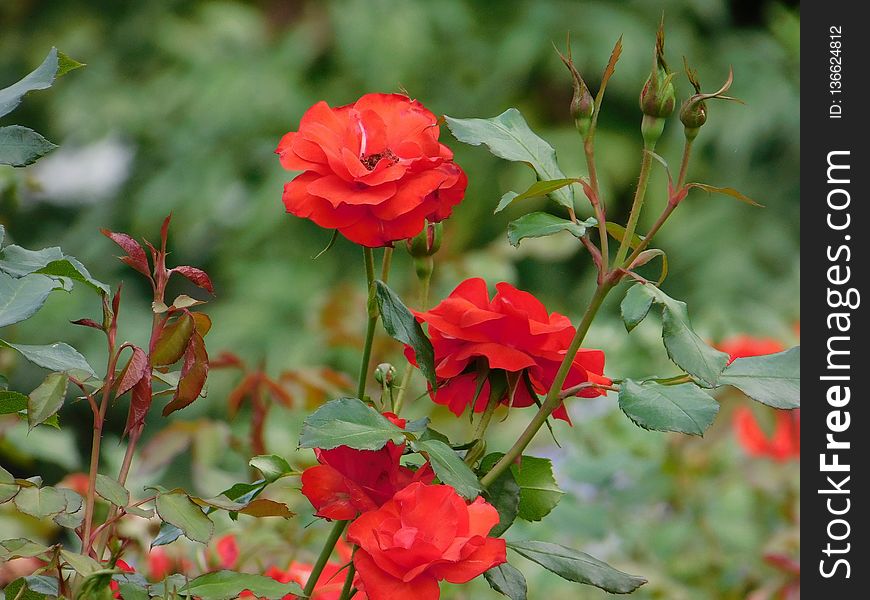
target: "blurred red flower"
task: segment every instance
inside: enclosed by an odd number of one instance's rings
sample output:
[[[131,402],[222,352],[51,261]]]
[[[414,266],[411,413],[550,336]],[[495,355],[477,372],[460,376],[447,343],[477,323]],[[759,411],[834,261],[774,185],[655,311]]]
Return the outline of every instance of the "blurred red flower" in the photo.
[[[767,457],[779,461],[785,461],[800,458],[800,410],[775,410],[775,424],[773,432],[770,438],[763,430],[751,409],[746,407],[740,407],[735,411],[732,423],[739,443],[750,455]],[[720,342],[717,346],[720,350],[729,354],[729,364],[736,359],[777,353],[785,350],[784,345],[775,339],[767,338],[757,338],[747,335],[739,335]]]
[[[376,509],[392,498],[395,492],[415,481],[431,483],[435,475],[428,463],[414,471],[399,464],[405,445],[388,442],[384,448],[375,451],[358,450],[343,446],[328,450],[315,449],[319,465],[307,468],[302,475],[302,492],[316,509],[318,516],[335,520],[352,520],[360,513]],[[399,427],[404,428],[406,421],[391,413],[384,413],[386,417]]]
[[[767,457],[781,462],[800,458],[800,410],[775,410],[775,425],[773,433],[770,437],[762,430],[751,409],[744,407],[740,407],[735,412],[733,422],[738,441],[741,445],[750,455]]]
[[[352,558],[364,590],[370,600],[436,600],[440,597],[439,580],[446,580],[452,583],[466,583],[489,569],[506,561],[506,545],[504,539],[487,537],[488,532],[500,521],[496,509],[479,497],[469,505],[448,485],[425,485],[418,482],[408,486],[377,510],[363,514],[349,526],[347,538],[359,547]]]
[[[436,117],[419,102],[398,94],[366,94],[353,104],[332,108],[322,101],[311,107],[302,117],[298,131],[287,133],[281,140],[276,151],[285,169],[303,172],[285,185],[283,199],[287,211],[299,217],[310,219],[322,227],[337,230],[349,240],[368,247],[391,246],[395,241],[414,237],[423,230],[425,221],[438,222],[448,217],[464,195],[468,180],[461,168],[453,162],[453,152],[438,141],[440,131]]]
[[[756,338],[746,335],[740,335],[725,340],[717,344],[717,348],[723,352],[729,354],[729,364],[738,358],[750,357],[777,353],[786,350],[785,346],[777,340],[769,338]]]
[[[479,369],[499,370],[527,377],[532,390],[521,380],[516,387],[512,401],[507,389],[500,402],[516,407],[527,407],[536,403],[531,393],[545,394],[552,383],[575,332],[568,318],[555,312],[550,314],[537,298],[506,283],[496,283],[497,294],[490,301],[485,280],[473,277],[463,282],[445,299],[429,311],[415,313],[418,320],[428,325],[428,333],[434,348],[438,388],[429,392],[435,402],[447,406],[458,416],[473,402],[478,385]],[[608,385],[612,382],[603,375],[605,356],[602,351],[580,348],[562,389],[566,389],[585,382]],[[486,380],[474,404],[475,413],[484,411],[490,395],[490,382]],[[587,388],[577,394],[584,397],[594,397],[607,393],[599,388]],[[554,417],[571,422],[563,404],[553,413]],[[413,349],[406,348],[406,358],[416,365]]]

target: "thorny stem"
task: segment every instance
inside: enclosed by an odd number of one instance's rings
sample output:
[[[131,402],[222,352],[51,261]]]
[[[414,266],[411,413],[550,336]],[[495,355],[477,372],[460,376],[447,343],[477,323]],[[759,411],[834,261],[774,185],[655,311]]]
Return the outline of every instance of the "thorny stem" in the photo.
[[[606,221],[605,208],[600,193],[594,157],[594,151],[593,136],[590,134],[584,142],[584,149],[591,188],[595,197],[594,206],[599,231],[601,260],[599,271],[602,275],[606,274],[609,268],[609,250],[608,246],[609,242],[606,227]]]
[[[641,165],[639,179],[627,225],[614,262],[617,265],[622,265],[633,239],[642,208],[651,169],[652,153],[654,149],[654,144],[651,144],[644,148]]]
[[[384,283],[388,282],[392,259],[394,248],[386,247],[384,251],[382,263],[381,275],[381,279]]]
[[[111,390],[114,384],[114,374],[118,356],[115,350],[114,335],[108,334],[108,356],[106,374],[99,410],[94,419],[94,428],[89,469],[89,481],[86,499],[86,504],[82,540],[81,555],[88,556],[92,547],[90,541],[94,514],[96,478],[98,474],[103,425],[109,405]]]
[[[616,285],[618,278],[608,277],[597,288],[585,312],[545,399],[538,411],[512,447],[493,467],[480,481],[485,488],[493,482],[518,459],[539,430],[547,421],[552,412],[558,408],[563,400],[560,396],[565,381],[578,351],[596,315],[608,293]]]
[[[343,533],[349,521],[336,521],[315,563],[310,576],[304,588],[304,597],[310,598],[319,579],[326,565],[337,542]]]
[[[367,306],[368,317],[365,340],[359,375],[357,393],[358,398],[362,400],[364,396],[375,328],[378,317],[377,305],[375,303],[373,287],[375,278],[374,257],[372,248],[364,247],[364,253],[367,288],[368,293]],[[317,582],[330,557],[335,546],[348,524],[348,521],[336,521],[317,559],[304,589],[304,597],[311,597]],[[383,275],[385,280],[388,272],[392,253],[388,252],[384,256]]]
[[[378,317],[378,311],[374,296],[373,284],[375,279],[374,262],[373,252],[371,248],[364,247],[364,251],[366,275],[368,297],[367,302],[367,313],[368,315],[365,338],[358,380],[357,397],[362,400],[364,399],[367,378],[376,324]]]
[[[684,146],[684,149],[676,188],[679,190],[684,185],[692,148],[693,140],[686,139]]]
[[[353,582],[356,572],[354,563],[351,561],[349,565],[347,574],[344,582],[339,600],[350,600],[354,592],[353,589]]]

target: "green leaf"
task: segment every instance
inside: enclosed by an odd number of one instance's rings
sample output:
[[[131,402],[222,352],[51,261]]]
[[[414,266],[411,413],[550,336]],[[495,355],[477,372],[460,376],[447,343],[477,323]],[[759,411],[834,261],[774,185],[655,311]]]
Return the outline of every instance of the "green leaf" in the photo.
[[[287,461],[283,458],[274,454],[257,456],[251,459],[248,464],[261,472],[265,480],[270,483],[275,481],[288,473],[293,472],[293,469]]]
[[[712,398],[692,383],[668,386],[652,382],[640,384],[631,380],[625,380],[621,386],[618,400],[620,409],[636,424],[646,429],[678,432],[701,436],[712,423],[719,410],[719,404]]]
[[[53,84],[59,65],[57,48],[52,48],[39,67],[13,85],[0,90],[0,117],[9,113],[19,104],[23,96],[29,91],[46,89]]]
[[[96,379],[96,374],[91,366],[87,362],[83,356],[66,343],[58,342],[48,345],[33,345],[13,344],[0,340],[0,347],[5,346],[16,350],[29,361],[39,366],[55,372],[66,373],[81,380],[86,380],[92,377]]]
[[[431,343],[424,333],[420,324],[400,299],[384,282],[378,280],[374,282],[376,299],[384,328],[392,338],[411,347],[415,353],[416,360],[421,372],[433,387],[437,386],[434,363],[434,351]]]
[[[426,453],[436,475],[442,483],[452,486],[462,496],[470,500],[474,499],[481,494],[482,489],[476,476],[451,447],[441,441],[433,440],[411,442],[415,452]]]
[[[539,564],[548,570],[567,580],[597,587],[611,593],[630,593],[648,581],[644,578],[624,573],[585,553],[556,544],[538,541],[526,541],[522,542],[508,542],[508,547],[530,560]]]
[[[0,328],[9,325],[25,320],[30,317],[42,307],[51,291],[56,288],[56,282],[50,278],[40,275],[35,275],[19,278],[14,278],[4,272],[0,272]]]
[[[188,538],[205,544],[210,540],[214,532],[214,523],[203,513],[202,509],[185,494],[171,492],[158,495],[156,502],[156,510],[161,519],[179,528]]]
[[[55,260],[34,272],[46,275],[65,277],[84,283],[96,291],[107,295],[111,293],[110,286],[93,278],[83,264],[72,256],[65,256],[60,260]]]
[[[531,130],[520,112],[513,107],[498,116],[488,119],[461,119],[445,116],[446,123],[457,140],[472,145],[485,144],[493,154],[509,161],[525,163],[534,169],[539,180],[549,181],[567,178],[557,163],[555,149]],[[573,190],[569,187],[564,187],[549,194],[552,199],[565,207],[573,208],[574,199]]]
[[[0,559],[9,560],[16,558],[28,558],[42,555],[48,552],[51,548],[24,538],[13,538],[0,541]]]
[[[507,563],[502,564],[492,568],[484,572],[484,577],[492,589],[513,600],[526,600],[527,596],[527,584],[524,576],[519,570]]]
[[[51,373],[46,378],[37,388],[30,393],[28,400],[28,424],[31,429],[37,425],[44,422],[58,411],[64,403],[69,376],[64,373]]]
[[[634,287],[641,288],[631,293],[631,304],[628,309],[630,318],[626,325],[637,325],[643,307],[640,295],[647,294],[651,301],[662,307],[662,338],[669,357],[675,363],[705,386],[710,387],[716,386],[720,376],[728,361],[728,355],[710,346],[693,331],[685,303],[671,298],[657,287],[651,284],[638,283]]]
[[[43,518],[56,515],[62,512],[66,506],[66,497],[53,487],[46,487],[42,488],[34,486],[32,487],[22,487],[14,498],[14,502],[19,511],[37,518]]]
[[[32,590],[29,586],[26,578],[22,577],[13,581],[6,586],[3,591],[5,595],[6,600],[48,600],[49,597],[43,593]]]
[[[286,583],[281,583],[269,577],[223,570],[202,575],[194,579],[180,591],[205,600],[228,600],[236,598],[245,590],[251,591],[255,596],[273,600],[279,600],[289,593],[304,597],[304,593],[301,587],[294,582]]]
[[[399,444],[405,440],[402,430],[374,409],[355,398],[340,398],[327,402],[307,417],[303,423],[300,438],[300,447],[309,448],[331,449],[342,446],[363,450],[379,450],[389,441]]]
[[[576,178],[564,178],[554,180],[542,181],[538,181],[531,186],[524,192],[520,194],[510,191],[504,194],[494,212],[497,213],[503,210],[510,204],[516,201],[547,195],[571,184],[580,181]]]
[[[67,488],[56,488],[64,496],[66,504],[65,510],[52,518],[59,526],[71,529],[77,528],[84,521],[84,499],[76,492]]]
[[[95,560],[87,556],[64,549],[60,552],[64,561],[78,573],[84,575],[88,575],[100,570],[104,567]]]
[[[627,331],[631,332],[647,315],[653,303],[653,296],[648,293],[643,285],[638,284],[629,288],[620,306],[621,315]]]
[[[55,261],[63,260],[64,255],[59,247],[50,247],[39,250],[31,250],[15,245],[8,245],[0,251],[0,270],[14,277],[22,277],[38,270]]]
[[[522,455],[520,465],[513,464],[509,469],[519,489],[519,500],[517,516],[528,521],[539,521],[552,511],[561,499],[564,493],[557,485],[552,469],[552,462],[548,459]],[[502,457],[504,453],[494,453],[487,456],[481,464],[481,470],[488,471]]]
[[[780,353],[735,359],[723,372],[719,380],[719,385],[730,385],[739,389],[752,399],[777,409],[794,409],[800,407],[800,347],[798,346]]]
[[[548,236],[566,230],[579,239],[585,234],[587,228],[595,226],[597,222],[593,217],[581,222],[575,222],[542,212],[535,212],[523,216],[511,222],[508,227],[508,239],[511,245],[518,246],[521,240],[527,238]]]
[[[45,575],[31,575],[24,578],[27,586],[31,591],[50,596],[59,596],[59,586],[57,578]]]
[[[689,183],[685,185],[686,189],[697,188],[710,193],[717,193],[729,196],[747,204],[757,207],[763,207],[763,205],[733,188],[727,187],[718,187],[706,184],[698,183]]]
[[[129,504],[130,496],[129,491],[116,480],[102,474],[97,474],[95,490],[98,495],[112,504],[119,507],[124,507]]]
[[[15,414],[27,410],[28,396],[15,391],[0,391],[0,415],[5,414]]]
[[[167,522],[162,522],[157,535],[151,543],[150,547],[155,547],[170,544],[179,538],[184,533],[181,529]]]
[[[120,597],[124,600],[150,600],[151,596],[149,594],[147,589],[141,586],[131,582],[118,582],[118,590],[120,593]]]
[[[4,127],[0,127],[0,164],[10,165],[14,167],[23,167],[31,164],[58,146],[49,141],[40,134],[26,127],[14,125]]]
[[[605,226],[608,234],[621,243],[625,236],[626,231],[624,227],[614,222],[608,221]],[[633,234],[629,248],[634,249],[642,242],[644,238],[637,234]]]
[[[510,468],[501,473],[497,479],[491,483],[483,492],[486,500],[495,507],[499,514],[499,522],[488,534],[493,537],[499,537],[512,525],[519,513],[520,495],[520,488]],[[480,467],[481,474],[487,474],[504,453],[492,453],[482,459]]]
[[[86,64],[78,61],[70,57],[62,52],[58,51],[57,55],[58,59],[58,67],[56,75],[56,79],[72,71],[86,66]]]

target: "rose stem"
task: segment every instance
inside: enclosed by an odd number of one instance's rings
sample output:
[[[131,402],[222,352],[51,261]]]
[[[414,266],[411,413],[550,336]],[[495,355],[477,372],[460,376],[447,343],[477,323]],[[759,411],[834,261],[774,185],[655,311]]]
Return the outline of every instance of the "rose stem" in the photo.
[[[650,173],[651,169],[652,153],[654,149],[654,144],[650,144],[644,148],[641,165],[639,179],[627,225],[613,264],[622,265],[632,242],[643,204]]]
[[[93,524],[95,497],[96,478],[98,473],[103,425],[108,408],[111,389],[114,383],[114,372],[118,356],[115,350],[114,334],[107,334],[108,354],[106,377],[102,391],[102,396],[98,412],[94,417],[94,428],[89,470],[89,480],[87,493],[81,553],[84,557],[89,555],[91,550],[90,537]]]
[[[618,273],[616,277],[608,277],[598,286],[585,312],[552,384],[545,400],[529,424],[511,448],[493,467],[488,473],[481,478],[481,484],[485,487],[494,481],[520,457],[537,432],[546,422],[550,415],[561,403],[560,392],[574,359],[597,313],[609,291],[616,285],[618,278]]]
[[[628,269],[634,261],[649,245],[654,236],[656,235],[665,222],[677,207],[678,202],[674,197],[670,197],[664,210],[647,234],[632,253],[626,260],[622,267]],[[684,185],[688,166],[691,154],[692,140],[686,140],[677,184],[674,193],[678,194]]]
[[[304,588],[304,597],[310,598],[319,579],[322,572],[325,567],[338,540],[341,536],[349,521],[336,521],[333,526],[325,543],[315,563],[310,576]]]
[[[394,413],[398,415],[402,408],[404,399],[414,371],[414,367],[409,362],[405,367],[401,378],[398,392],[395,399]],[[419,277],[420,286],[419,293],[419,307],[421,311],[427,310],[432,273],[434,269],[434,260],[433,262],[433,268],[428,270],[428,274],[423,277]]]
[[[347,574],[344,582],[339,600],[349,600],[355,592],[352,590],[355,573],[355,564],[351,561],[349,565]]]
[[[364,399],[366,383],[376,323],[378,318],[377,306],[374,296],[374,287],[375,273],[373,249],[364,246],[364,255],[368,297],[367,306],[368,317],[362,358],[361,362],[358,382],[357,395],[360,400]],[[317,559],[304,589],[305,596],[310,597],[319,578],[332,553],[335,546],[347,525],[349,521],[336,521]],[[384,272],[389,270],[390,258],[385,253],[384,260]]]
[[[609,260],[608,235],[606,229],[606,220],[605,211],[600,194],[596,168],[594,157],[594,150],[593,135],[589,135],[584,141],[584,149],[590,182],[590,186],[594,195],[594,201],[593,205],[598,223],[600,241],[601,263],[600,273],[607,273],[609,266]]]

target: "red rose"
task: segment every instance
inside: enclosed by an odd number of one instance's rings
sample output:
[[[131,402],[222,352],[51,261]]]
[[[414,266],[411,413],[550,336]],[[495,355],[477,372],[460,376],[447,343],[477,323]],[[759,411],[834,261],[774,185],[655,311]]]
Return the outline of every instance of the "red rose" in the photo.
[[[735,413],[733,423],[737,439],[746,452],[752,456],[767,457],[782,462],[800,458],[800,410],[775,410],[775,426],[771,438],[762,430],[751,409],[744,407],[739,407]]]
[[[285,185],[283,199],[287,211],[297,216],[310,219],[322,227],[337,230],[349,240],[368,247],[391,246],[394,241],[414,237],[422,231],[426,220],[437,222],[447,218],[464,196],[467,179],[461,168],[454,163],[451,150],[437,141],[440,131],[436,117],[418,102],[400,94],[366,94],[353,104],[332,108],[321,100],[302,116],[298,132],[286,133],[276,150],[285,169],[304,172]]]
[[[777,353],[785,350],[785,347],[779,341],[769,338],[756,338],[746,335],[739,335],[723,341],[717,345],[717,349],[730,355],[729,364],[738,358],[750,357]]]
[[[449,486],[414,483],[399,492],[378,510],[365,513],[349,526],[347,538],[359,546],[353,559],[365,592],[370,600],[436,600],[440,597],[439,580],[446,580],[452,583],[466,583],[489,569],[506,561],[506,545],[503,539],[486,537],[490,530],[500,520],[496,509],[479,497],[469,505]]]
[[[396,491],[415,481],[431,482],[435,476],[428,463],[415,471],[400,465],[400,459],[404,451],[405,443],[397,445],[389,441],[384,448],[374,451],[358,450],[343,446],[328,450],[315,449],[319,465],[307,468],[302,475],[302,492],[316,509],[318,516],[335,520],[351,520],[360,513],[376,509],[392,498]],[[386,417],[399,427],[404,428],[406,421],[391,413],[385,413]]]
[[[496,284],[497,294],[490,300],[484,279],[472,278],[461,283],[446,299],[429,311],[415,313],[418,320],[427,324],[429,336],[434,348],[438,388],[429,392],[435,402],[448,406],[458,417],[473,400],[477,386],[478,371],[481,367],[526,375],[535,393],[545,394],[552,383],[575,332],[568,318],[557,313],[549,314],[543,304],[532,295],[505,283]],[[608,385],[612,382],[603,375],[605,355],[599,350],[580,349],[562,389],[586,382]],[[526,407],[536,403],[522,379],[516,388],[512,402],[507,391],[500,402],[516,407]],[[488,380],[481,390],[474,407],[475,412],[484,411],[491,393]],[[589,388],[578,393],[585,398],[606,394],[601,389]],[[563,404],[552,415],[571,423]],[[406,357],[415,364],[413,350],[406,348]]]

